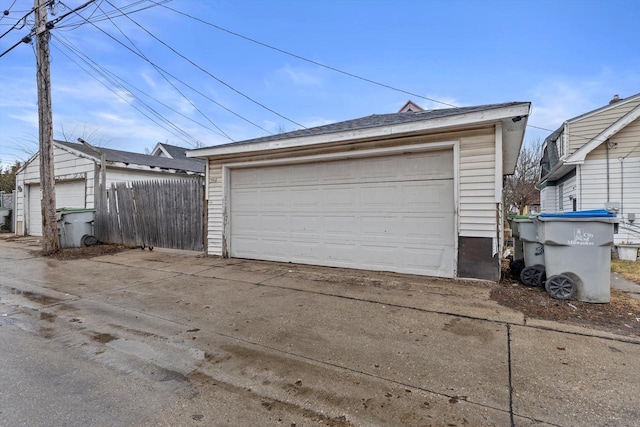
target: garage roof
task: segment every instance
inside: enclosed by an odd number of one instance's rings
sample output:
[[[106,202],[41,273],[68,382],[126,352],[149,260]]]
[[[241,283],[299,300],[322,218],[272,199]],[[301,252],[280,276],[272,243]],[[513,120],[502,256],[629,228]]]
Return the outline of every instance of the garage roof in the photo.
[[[503,127],[504,173],[511,173],[515,165],[523,138],[530,107],[530,102],[509,102],[497,104],[383,114],[376,114],[360,118],[258,138],[187,151],[187,156],[203,158],[319,144],[359,140],[431,133],[447,129],[463,129],[473,125],[494,123],[502,121]]]
[[[204,173],[205,164],[202,160],[187,158],[177,159],[165,157],[155,156],[105,148],[96,148],[105,153],[106,161],[113,163],[120,163],[126,165],[138,165],[155,168],[170,170],[177,170],[195,173]],[[63,141],[54,141],[57,145],[80,152],[85,155],[100,160],[100,156],[90,148],[82,144]]]

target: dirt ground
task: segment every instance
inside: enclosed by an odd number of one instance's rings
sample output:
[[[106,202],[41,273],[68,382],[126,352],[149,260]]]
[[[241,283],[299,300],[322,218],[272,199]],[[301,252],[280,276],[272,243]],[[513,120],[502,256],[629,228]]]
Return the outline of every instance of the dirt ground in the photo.
[[[523,285],[505,270],[501,281],[491,292],[491,298],[502,305],[520,311],[530,318],[555,321],[612,332],[617,334],[640,336],[640,301],[632,298],[612,287],[610,304],[596,304],[577,301],[560,301],[549,297],[543,287],[531,287]]]

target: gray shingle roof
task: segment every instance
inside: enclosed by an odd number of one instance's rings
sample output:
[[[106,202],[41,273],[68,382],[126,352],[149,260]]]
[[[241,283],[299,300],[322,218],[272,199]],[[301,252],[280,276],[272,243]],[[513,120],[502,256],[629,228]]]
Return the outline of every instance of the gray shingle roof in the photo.
[[[339,122],[316,127],[242,141],[219,145],[215,146],[218,147],[266,142],[295,138],[328,134],[345,131],[366,129],[433,119],[501,108],[522,104],[522,102],[508,102],[510,103],[492,104],[477,106],[452,108],[418,111],[384,114],[376,114],[356,119]]]
[[[182,147],[172,145],[164,143],[158,143],[169,155],[171,158],[176,159],[183,159],[187,158],[186,153],[187,149]],[[198,159],[201,160],[203,159]]]
[[[114,162],[139,165],[162,169],[171,169],[188,172],[200,173],[204,173],[205,166],[206,162],[201,159],[181,158],[175,159],[164,157],[155,156],[105,148],[98,147],[99,150],[104,151],[107,162]],[[98,159],[101,157],[90,148],[82,144],[56,140],[55,143],[72,149]]]

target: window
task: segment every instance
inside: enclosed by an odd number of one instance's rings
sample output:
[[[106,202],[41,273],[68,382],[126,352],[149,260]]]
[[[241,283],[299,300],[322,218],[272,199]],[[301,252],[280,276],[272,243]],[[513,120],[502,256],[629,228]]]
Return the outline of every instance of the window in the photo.
[[[564,210],[563,205],[563,196],[564,198],[563,189],[563,184],[562,184],[558,186],[558,211],[560,211]]]
[[[558,151],[559,158],[561,158],[563,157],[565,153],[564,138],[563,134],[560,134],[560,135],[556,141],[556,143]]]

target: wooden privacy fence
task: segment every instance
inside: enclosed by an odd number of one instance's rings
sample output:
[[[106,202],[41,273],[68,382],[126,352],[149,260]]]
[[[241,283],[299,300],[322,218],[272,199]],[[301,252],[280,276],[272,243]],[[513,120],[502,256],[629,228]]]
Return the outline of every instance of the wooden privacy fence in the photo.
[[[98,240],[107,243],[203,251],[203,219],[204,191],[202,178],[180,180],[142,181],[127,183],[113,183],[107,192],[100,191],[102,200],[98,200],[95,221],[95,233]]]

